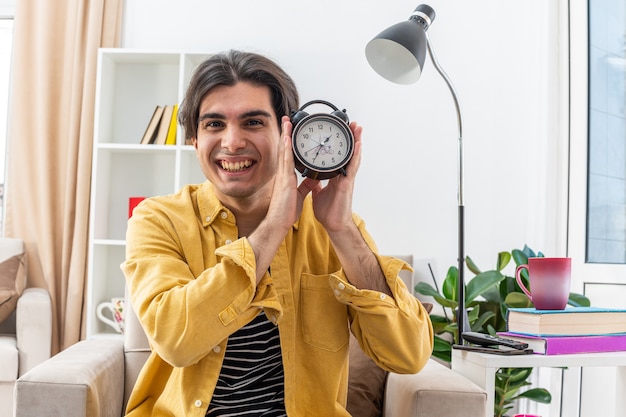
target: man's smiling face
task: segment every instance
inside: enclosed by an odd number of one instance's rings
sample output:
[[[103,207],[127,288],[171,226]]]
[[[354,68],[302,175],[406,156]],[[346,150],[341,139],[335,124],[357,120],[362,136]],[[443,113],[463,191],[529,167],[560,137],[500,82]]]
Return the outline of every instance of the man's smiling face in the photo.
[[[194,143],[202,171],[210,182],[214,185],[220,199],[225,203],[248,199],[252,197],[269,199],[277,166],[277,154],[280,131],[276,115],[272,106],[270,89],[266,86],[259,86],[245,82],[240,82],[233,86],[219,86],[214,88],[204,97],[200,106],[197,134]]]

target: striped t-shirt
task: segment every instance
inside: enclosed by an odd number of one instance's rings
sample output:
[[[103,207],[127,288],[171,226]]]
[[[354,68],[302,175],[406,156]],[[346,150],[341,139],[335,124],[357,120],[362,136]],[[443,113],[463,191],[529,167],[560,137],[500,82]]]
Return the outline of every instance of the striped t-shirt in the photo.
[[[210,417],[242,416],[259,417],[271,417],[286,416],[284,404],[284,376],[278,328],[268,320],[262,309],[260,314],[251,322],[229,337],[222,367],[214,393],[206,415]]]

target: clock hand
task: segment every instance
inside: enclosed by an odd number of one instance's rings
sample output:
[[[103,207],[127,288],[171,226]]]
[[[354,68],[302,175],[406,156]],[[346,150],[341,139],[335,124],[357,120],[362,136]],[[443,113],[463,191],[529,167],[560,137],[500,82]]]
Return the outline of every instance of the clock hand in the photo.
[[[324,147],[325,143],[329,141],[332,136],[333,135],[330,135],[324,139],[319,145],[318,149],[312,161],[315,162],[316,159],[320,152]]]
[[[317,148],[319,149],[321,145],[320,144],[316,144],[315,146],[306,151],[305,152],[307,153]]]
[[[314,137],[308,137],[310,138],[305,138],[315,143],[315,146],[314,146],[306,151],[304,152],[307,153],[311,151],[316,148],[318,148],[323,145],[323,142],[318,141],[313,138]]]

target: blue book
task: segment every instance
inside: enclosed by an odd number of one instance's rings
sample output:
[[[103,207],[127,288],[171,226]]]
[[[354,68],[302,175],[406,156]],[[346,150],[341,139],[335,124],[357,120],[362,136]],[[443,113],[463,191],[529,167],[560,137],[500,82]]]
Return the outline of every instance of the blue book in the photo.
[[[602,335],[620,333],[626,333],[626,309],[594,307],[569,307],[563,310],[538,310],[534,308],[510,308],[507,317],[507,331],[531,335],[544,336]]]

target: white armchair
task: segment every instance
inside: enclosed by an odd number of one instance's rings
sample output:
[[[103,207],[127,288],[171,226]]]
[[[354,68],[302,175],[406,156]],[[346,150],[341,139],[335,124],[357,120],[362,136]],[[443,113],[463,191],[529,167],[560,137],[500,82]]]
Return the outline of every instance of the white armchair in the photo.
[[[118,338],[85,340],[74,345],[38,366],[19,378],[15,387],[16,417],[120,417],[138,375],[150,352],[148,341],[129,302],[127,302],[124,341]],[[388,374],[379,395],[385,398],[379,414],[388,417],[460,417],[486,415],[486,392],[467,379],[431,359],[420,373],[413,375]],[[374,414],[357,411],[354,417],[366,417]]]
[[[13,403],[13,392],[15,383],[18,378],[36,365],[51,357],[52,314],[50,297],[46,289],[36,288],[29,288],[24,291],[18,300],[16,308],[11,315],[0,324],[0,417],[12,417]],[[0,262],[24,252],[23,240],[19,239],[0,238]]]

